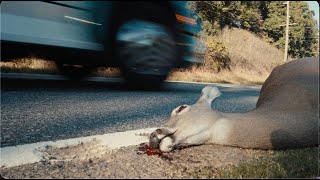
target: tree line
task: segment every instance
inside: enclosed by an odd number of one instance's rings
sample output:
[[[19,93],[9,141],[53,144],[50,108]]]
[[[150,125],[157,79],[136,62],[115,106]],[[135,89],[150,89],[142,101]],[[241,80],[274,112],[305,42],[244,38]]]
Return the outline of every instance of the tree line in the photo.
[[[203,24],[203,30],[210,35],[212,35],[220,31],[225,27],[234,28],[240,28],[248,30],[265,39],[271,44],[280,49],[284,49],[285,45],[285,40],[286,8],[285,1],[190,1],[188,7],[194,10],[202,20]],[[318,56],[318,43],[319,33],[317,21],[313,17],[314,11],[309,8],[307,2],[301,1],[290,1],[290,20],[289,35],[289,45],[288,54],[293,57],[299,57]]]

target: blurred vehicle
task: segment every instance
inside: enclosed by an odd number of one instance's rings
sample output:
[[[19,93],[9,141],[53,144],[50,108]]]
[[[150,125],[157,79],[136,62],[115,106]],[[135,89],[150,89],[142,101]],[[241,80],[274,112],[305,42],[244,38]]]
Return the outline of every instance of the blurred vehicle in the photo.
[[[1,1],[1,60],[3,61],[32,54],[54,60],[63,74],[73,78],[81,78],[89,74],[94,68],[102,66],[119,67],[128,81],[136,83],[140,82],[158,84],[164,80],[172,68],[185,66],[194,63],[202,63],[202,59],[197,59],[195,55],[197,52],[195,47],[198,40],[198,34],[201,29],[201,20],[195,13],[186,8],[186,1],[135,2],[109,1],[105,2],[101,1]]]

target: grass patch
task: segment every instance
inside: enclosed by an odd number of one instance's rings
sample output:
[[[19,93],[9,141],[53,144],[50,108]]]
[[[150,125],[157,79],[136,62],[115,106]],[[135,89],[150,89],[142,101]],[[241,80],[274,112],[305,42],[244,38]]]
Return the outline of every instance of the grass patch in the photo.
[[[202,56],[204,63],[202,66],[194,66],[187,69],[179,69],[172,71],[168,78],[170,80],[183,81],[204,82],[242,84],[262,84],[267,78],[275,67],[283,64],[283,51],[280,50],[270,45],[263,39],[247,31],[240,29],[225,29],[212,37],[205,34],[202,34],[200,39],[207,48],[207,51]],[[290,56],[288,60],[293,60]]]
[[[319,176],[319,157],[318,148],[306,148],[302,149],[279,151],[269,151],[268,155],[263,156],[254,158],[245,162],[242,162],[236,165],[220,168],[213,168],[208,166],[195,168],[190,174],[190,178],[314,178]]]
[[[40,59],[35,57],[30,57],[32,58],[27,58],[15,59],[11,61],[7,62],[0,62],[0,66],[2,74],[3,73],[20,73],[39,74],[60,74],[59,70],[58,70],[56,65],[55,62],[44,59]],[[117,78],[122,76],[120,70],[117,68],[103,67],[99,67],[91,73],[91,76]]]
[[[201,67],[195,67],[195,66],[188,69],[177,69],[171,72],[167,79],[169,80],[176,81],[200,82],[219,83],[241,84],[261,84],[265,81],[269,74],[260,75],[254,72],[246,72],[239,70],[227,71],[229,70],[223,70],[219,72],[214,72],[210,71],[205,68]]]
[[[122,73],[121,73],[120,69],[116,68],[104,67],[100,67],[92,73],[92,76],[102,77],[113,78],[117,78],[122,77]]]
[[[0,62],[0,66],[2,74],[3,73],[22,73],[41,74],[59,74],[59,72],[54,62],[43,59],[36,58],[34,57],[30,57],[32,58],[27,58],[15,59],[9,62]]]

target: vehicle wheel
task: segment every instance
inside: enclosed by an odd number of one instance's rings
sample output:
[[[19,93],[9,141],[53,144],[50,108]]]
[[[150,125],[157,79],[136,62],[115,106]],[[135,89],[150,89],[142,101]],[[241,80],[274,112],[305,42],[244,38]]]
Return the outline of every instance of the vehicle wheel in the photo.
[[[149,3],[150,4],[144,4],[139,7],[130,7],[131,9],[135,9],[139,10],[127,16],[122,15],[119,19],[114,32],[114,57],[119,61],[121,70],[131,86],[147,88],[155,88],[160,87],[161,82],[165,80],[170,71],[177,61],[178,57],[178,53],[176,43],[176,37],[174,29],[174,23],[170,21],[171,17],[167,17],[169,13],[166,13],[167,9],[156,6]],[[142,10],[141,7],[145,7]]]
[[[65,64],[57,62],[56,64],[58,69],[63,75],[72,80],[80,80],[90,75],[94,68],[95,67],[83,65]]]

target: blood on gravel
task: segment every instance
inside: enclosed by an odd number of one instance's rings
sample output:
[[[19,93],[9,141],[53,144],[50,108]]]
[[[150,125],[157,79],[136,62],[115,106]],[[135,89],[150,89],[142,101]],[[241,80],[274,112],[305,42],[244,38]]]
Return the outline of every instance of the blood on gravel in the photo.
[[[152,147],[147,144],[149,143],[141,143],[138,148],[138,151],[143,154],[146,154],[150,156],[153,155],[157,155],[161,156],[162,154],[162,152],[158,149],[152,148]]]

